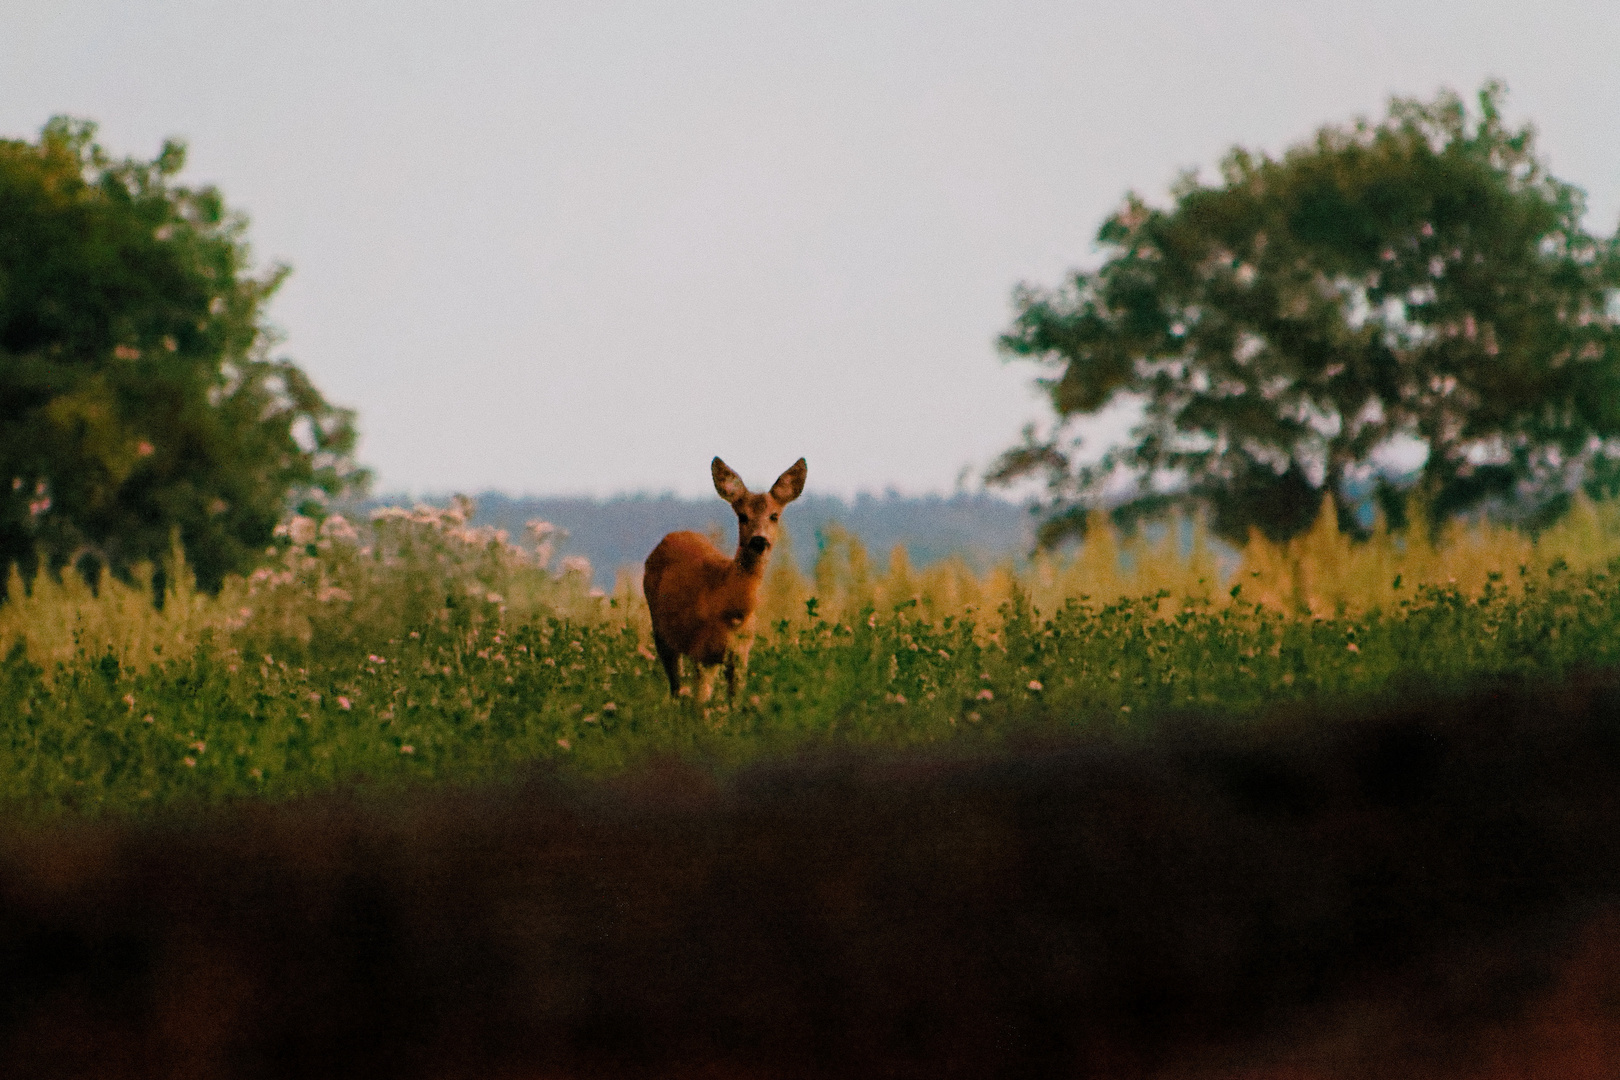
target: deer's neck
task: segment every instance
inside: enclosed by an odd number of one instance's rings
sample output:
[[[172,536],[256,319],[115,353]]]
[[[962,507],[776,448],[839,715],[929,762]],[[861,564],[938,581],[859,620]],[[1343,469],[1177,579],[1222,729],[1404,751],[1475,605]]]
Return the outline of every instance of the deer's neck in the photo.
[[[739,544],[733,562],[734,574],[755,586],[763,579],[769,552],[758,553]]]

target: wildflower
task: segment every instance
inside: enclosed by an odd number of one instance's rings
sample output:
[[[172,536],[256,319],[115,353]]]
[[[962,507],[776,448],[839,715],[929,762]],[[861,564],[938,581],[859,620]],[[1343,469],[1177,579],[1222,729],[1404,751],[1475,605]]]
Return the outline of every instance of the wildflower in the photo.
[[[1131,712],[1131,707],[1128,705],[1122,705],[1120,709],[1121,713],[1127,713]]]
[[[399,751],[402,755],[413,755],[415,751],[414,745],[410,744],[404,744],[400,746]]]
[[[985,672],[980,674],[980,679],[984,681],[988,681],[992,678],[988,672]]]
[[[249,775],[256,779],[262,778],[263,774],[262,769],[255,767],[249,770]]]
[[[138,456],[143,457],[149,457],[155,453],[155,448],[151,442],[143,440],[138,443],[136,451]]]
[[[351,710],[352,704],[349,698],[345,696],[339,695],[336,700],[341,710]]]
[[[1347,644],[1347,651],[1354,653],[1359,653],[1359,645],[1353,641]]]
[[[937,650],[940,658],[948,661],[951,657],[949,652],[943,649]]]
[[[373,664],[386,664],[387,660],[379,655],[373,654],[368,654],[368,661]]]
[[[565,750],[571,749],[571,742],[565,737],[557,738],[557,745]]]
[[[597,716],[594,714],[588,714],[582,718],[582,722],[587,723],[597,723]]]
[[[1040,692],[1043,688],[1042,683],[1037,680],[1031,680],[1028,684],[1028,689],[1033,692]]]
[[[147,724],[154,724],[155,722],[154,715],[148,714],[143,717],[143,722]]]
[[[302,515],[295,515],[287,524],[287,535],[293,544],[299,546],[304,546],[314,542],[317,536],[317,527],[313,519]]]
[[[966,719],[972,722],[979,722],[982,718],[980,713],[976,711],[972,711],[967,714]]]
[[[200,740],[190,745],[194,749],[198,752],[199,756],[206,750],[206,743]]]
[[[616,703],[611,701],[604,704],[602,711],[610,714],[617,711]]]
[[[995,698],[992,690],[988,688],[984,688],[979,691],[976,696],[976,700],[991,701]]]
[[[136,702],[136,699],[132,693],[126,693],[122,699],[132,712]]]
[[[561,561],[561,570],[564,575],[575,574],[588,579],[593,571],[589,559],[580,555],[570,555]]]
[[[321,603],[336,601],[346,602],[352,600],[352,595],[346,590],[340,587],[329,585],[323,585],[317,594],[317,600]]]
[[[182,763],[187,767],[195,768],[197,762],[193,757],[187,756],[183,758]]]
[[[357,541],[359,537],[356,529],[341,514],[332,514],[321,524],[320,533],[323,537],[339,542],[350,543]]]
[[[311,691],[308,695],[310,701],[315,704],[319,704],[323,696],[318,692]]]

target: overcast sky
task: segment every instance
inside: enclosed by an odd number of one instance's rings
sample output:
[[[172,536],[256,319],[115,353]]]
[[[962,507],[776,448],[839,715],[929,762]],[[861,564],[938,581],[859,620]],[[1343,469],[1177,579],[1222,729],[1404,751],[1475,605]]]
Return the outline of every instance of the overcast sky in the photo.
[[[1234,143],[1277,153],[1323,124],[1382,114],[1390,95],[1429,97],[1445,85],[1471,96],[1489,75],[1507,80],[1510,121],[1533,120],[1553,173],[1589,192],[1589,229],[1611,234],[1620,206],[1620,2],[1204,2],[785,2],[262,3],[0,0],[0,136],[32,138],[52,113],[95,119],[109,151],[151,158],[168,135],[189,141],[188,183],[215,183],[249,218],[256,257],[295,268],[270,312],[294,358],[333,400],[359,410],[363,454],[385,491],[505,490],[514,493],[710,492],[707,461],[718,452],[758,488],[803,454],[816,491],[950,491],[965,465],[975,474],[1044,410],[1027,364],[1003,364],[994,349],[1016,283],[1056,284],[1067,269],[1094,263],[1094,230],[1129,188],[1160,202],[1180,170],[1212,166]]]

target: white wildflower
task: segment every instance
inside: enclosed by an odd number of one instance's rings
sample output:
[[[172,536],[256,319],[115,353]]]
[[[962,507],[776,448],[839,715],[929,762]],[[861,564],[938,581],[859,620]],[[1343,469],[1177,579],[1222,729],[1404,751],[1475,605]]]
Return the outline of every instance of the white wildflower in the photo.
[[[317,535],[317,527],[314,519],[301,515],[295,515],[287,524],[287,535],[293,544],[299,546],[304,546],[314,542]]]
[[[320,532],[323,537],[342,543],[354,543],[360,538],[356,528],[340,514],[331,514],[321,525]]]

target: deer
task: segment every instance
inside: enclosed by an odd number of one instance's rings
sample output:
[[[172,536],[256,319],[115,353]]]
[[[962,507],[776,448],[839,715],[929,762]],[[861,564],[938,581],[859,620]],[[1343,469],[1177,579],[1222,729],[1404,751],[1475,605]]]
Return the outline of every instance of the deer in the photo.
[[[666,534],[644,562],[643,590],[651,618],[655,650],[665,670],[674,699],[682,696],[681,656],[688,656],[698,665],[696,699],[705,704],[713,697],[717,673],[724,667],[729,701],[735,701],[745,681],[749,654],[755,634],[755,613],[769,555],[778,535],[781,510],[803,493],[808,469],[803,457],[782,473],[767,492],[751,493],[740,477],[717,456],[710,465],[716,492],[733,507],[738,523],[738,542],[735,555],[729,560],[706,536],[685,530]]]

